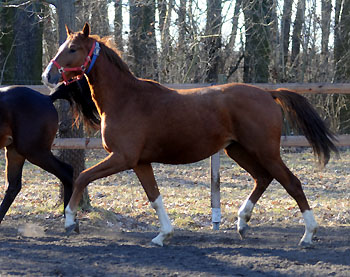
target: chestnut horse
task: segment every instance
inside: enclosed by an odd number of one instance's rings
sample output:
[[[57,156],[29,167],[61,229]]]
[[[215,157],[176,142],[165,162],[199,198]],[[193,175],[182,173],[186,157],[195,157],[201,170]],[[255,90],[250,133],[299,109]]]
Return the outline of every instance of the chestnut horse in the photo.
[[[0,89],[0,148],[5,147],[6,155],[6,173],[8,188],[2,201],[0,208],[0,223],[13,202],[20,191],[22,186],[21,181],[23,165],[26,159],[30,162],[55,175],[63,183],[64,189],[64,208],[67,205],[72,193],[73,177],[73,168],[69,165],[57,159],[51,152],[51,147],[58,128],[58,115],[53,103],[56,99],[65,99],[69,100],[77,115],[83,114],[85,120],[88,124],[94,126],[99,125],[99,119],[95,105],[92,101],[89,86],[86,80],[84,79],[71,85],[58,87],[50,96],[46,96],[36,91],[26,87],[13,86]],[[84,97],[82,93],[88,93]]]
[[[81,173],[74,183],[73,195],[66,209],[65,229],[70,233],[77,225],[75,218],[78,205],[85,187],[94,180],[128,169],[134,170],[159,218],[160,224],[160,233],[151,242],[161,246],[173,233],[173,228],[165,209],[151,166],[152,162],[175,164],[192,163],[206,158],[224,148],[226,154],[252,175],[256,185],[238,213],[238,231],[243,238],[254,206],[273,179],[277,180],[296,201],[302,213],[305,223],[305,233],[300,242],[304,245],[310,245],[317,226],[313,213],[305,196],[300,182],[285,165],[280,156],[280,143],[282,123],[282,115],[281,108],[290,115],[295,124],[303,131],[324,166],[330,158],[330,151],[337,151],[332,141],[333,136],[316,112],[304,97],[286,89],[267,91],[246,84],[229,84],[189,90],[173,90],[165,87],[154,81],[136,78],[131,72],[115,50],[110,47],[108,41],[90,35],[90,26],[86,23],[82,31],[74,33],[67,28],[67,38],[42,75],[43,81],[47,86],[54,86],[60,82],[87,75],[91,90],[101,118],[101,129],[103,145],[109,155],[102,161]],[[89,65],[89,72],[85,71]]]

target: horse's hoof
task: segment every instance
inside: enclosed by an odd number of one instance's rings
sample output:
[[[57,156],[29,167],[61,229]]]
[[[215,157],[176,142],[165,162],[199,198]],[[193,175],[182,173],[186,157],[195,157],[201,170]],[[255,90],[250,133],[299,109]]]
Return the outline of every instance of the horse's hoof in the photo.
[[[165,234],[163,233],[158,234],[158,236],[152,239],[151,243],[154,245],[162,247],[164,244],[164,242],[169,242],[172,237],[173,237],[174,231],[175,230],[171,230],[170,232]]]
[[[240,236],[240,237],[242,241],[245,237],[246,239],[246,235],[249,229],[249,226],[247,225],[243,227],[238,229],[238,232]]]
[[[299,246],[300,248],[305,249],[311,249],[315,247],[313,243],[311,242],[300,241]]]
[[[79,223],[77,220],[74,222],[75,223],[67,227],[65,227],[67,237],[68,236],[69,236],[73,231],[77,233],[78,234],[80,234]]]
[[[151,245],[149,246],[156,247],[163,247],[163,243],[161,242],[159,243],[158,241],[154,241],[152,240],[149,244]]]

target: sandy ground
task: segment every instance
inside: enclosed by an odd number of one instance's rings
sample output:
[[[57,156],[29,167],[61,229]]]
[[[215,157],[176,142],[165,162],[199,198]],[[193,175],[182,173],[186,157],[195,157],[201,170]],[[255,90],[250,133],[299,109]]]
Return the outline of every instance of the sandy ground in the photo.
[[[314,247],[310,249],[303,249],[297,246],[300,236],[303,232],[303,226],[284,226],[280,225],[252,227],[247,238],[242,241],[234,230],[202,231],[176,230],[175,235],[168,244],[163,247],[151,246],[150,241],[156,232],[145,231],[139,232],[125,232],[110,228],[92,227],[86,222],[81,222],[81,235],[66,236],[62,227],[62,219],[48,220],[27,223],[21,220],[8,220],[1,225],[0,234],[0,275],[57,276],[350,276],[350,227],[334,227],[320,228],[315,239]]]
[[[0,226],[0,276],[16,276],[20,275],[35,276],[350,276],[350,194],[349,189],[350,151],[342,152],[340,161],[334,159],[321,171],[317,170],[311,152],[300,153],[283,153],[284,158],[293,172],[299,177],[320,225],[313,248],[305,249],[297,247],[304,230],[301,215],[296,204],[278,183],[273,182],[254,210],[250,224],[251,228],[246,239],[242,241],[234,229],[238,209],[251,190],[253,183],[251,177],[226,158],[222,158],[221,173],[221,196],[222,218],[221,230],[212,232],[210,220],[210,177],[208,173],[208,161],[182,166],[154,165],[155,173],[170,217],[176,229],[174,236],[170,242],[162,248],[150,245],[151,239],[157,235],[158,221],[136,177],[129,171],[96,181],[88,187],[93,211],[89,213],[79,213],[81,234],[67,237],[64,231],[61,210],[56,207],[59,188],[58,181],[51,175],[27,163],[23,177],[23,189]],[[96,151],[86,158],[89,166],[96,163]],[[4,180],[0,180],[0,200],[7,188]],[[4,160],[0,159],[0,169],[4,169]]]

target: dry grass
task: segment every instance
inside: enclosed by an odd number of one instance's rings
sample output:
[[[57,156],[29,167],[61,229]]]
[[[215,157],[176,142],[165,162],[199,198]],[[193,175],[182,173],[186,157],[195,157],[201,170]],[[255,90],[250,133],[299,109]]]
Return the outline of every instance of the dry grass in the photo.
[[[349,179],[350,151],[342,151],[340,160],[332,159],[325,169],[321,171],[317,169],[313,155],[310,151],[306,150],[299,153],[283,153],[283,158],[294,174],[300,178],[307,196],[319,223],[324,226],[343,225],[350,225],[350,190]],[[92,205],[94,209],[88,213],[79,212],[80,220],[86,220],[91,224],[127,230],[154,230],[158,228],[158,221],[135,174],[131,171],[127,171],[94,182],[88,187]],[[168,212],[175,226],[179,228],[194,230],[211,228],[210,188],[209,159],[194,164],[175,166],[155,164],[154,171]],[[53,218],[61,216],[62,206],[56,207],[59,200],[59,182],[54,176],[26,162],[23,177],[23,189],[12,206],[7,216],[14,218],[24,217],[30,220],[34,218]],[[221,186],[222,228],[227,229],[235,228],[235,222],[238,208],[251,191],[253,184],[251,177],[243,170],[223,155],[221,161]],[[251,225],[268,224],[302,224],[302,217],[295,202],[275,180],[273,182],[255,207],[251,221]],[[107,155],[101,150],[88,152],[86,162],[89,167]],[[3,173],[0,177],[0,199],[3,198],[6,187]],[[5,163],[2,152],[0,159],[0,168],[4,171]]]

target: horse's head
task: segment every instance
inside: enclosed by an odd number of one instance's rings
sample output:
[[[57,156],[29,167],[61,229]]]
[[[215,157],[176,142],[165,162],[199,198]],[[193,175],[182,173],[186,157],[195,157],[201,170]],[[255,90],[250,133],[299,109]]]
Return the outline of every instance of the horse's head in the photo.
[[[44,84],[51,87],[55,87],[60,82],[64,81],[66,84],[70,82],[69,80],[79,79],[83,76],[91,62],[91,57],[95,54],[94,49],[96,52],[96,44],[93,39],[89,38],[90,32],[90,26],[86,23],[82,31],[74,33],[66,26],[67,35],[67,39],[60,47],[57,53],[46,68],[42,75],[42,80]],[[99,49],[98,44],[97,47]]]

